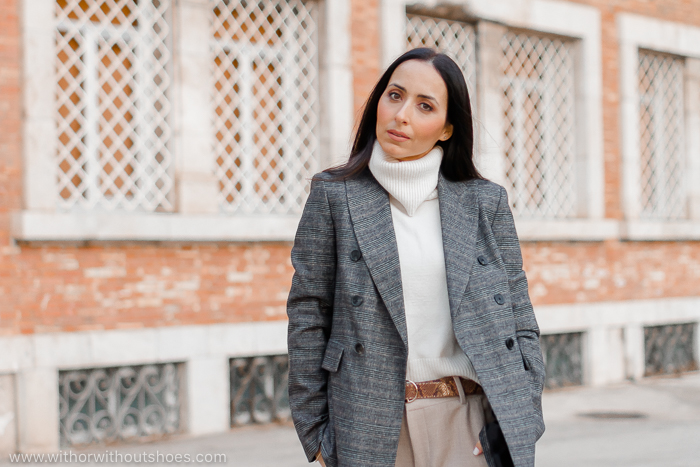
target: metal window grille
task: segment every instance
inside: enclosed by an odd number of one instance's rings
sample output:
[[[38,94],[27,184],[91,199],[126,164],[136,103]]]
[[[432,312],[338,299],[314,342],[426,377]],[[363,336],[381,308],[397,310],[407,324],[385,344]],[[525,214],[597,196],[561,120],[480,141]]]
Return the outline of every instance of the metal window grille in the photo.
[[[172,159],[168,146],[170,137],[168,92],[170,83],[169,28],[166,18],[169,14],[170,2],[166,0],[56,0],[57,105],[58,149],[57,153],[59,206],[64,209],[79,208],[88,209],[166,211],[172,210],[171,191],[173,184],[171,172]]]
[[[503,76],[502,87],[504,99],[505,147],[510,198],[514,213],[524,217],[555,218],[571,217],[576,214],[574,163],[575,151],[574,123],[575,111],[574,64],[574,42],[554,38],[540,37],[522,33],[507,32],[502,41],[503,59]]]
[[[231,425],[235,426],[253,423],[262,423],[279,420],[287,420],[290,416],[288,393],[288,380],[289,364],[287,355],[277,355],[246,358],[230,359]]]
[[[645,351],[645,375],[672,374],[688,371],[697,370],[698,366],[696,355],[695,343],[696,323],[667,325],[647,327],[644,328]]]
[[[152,365],[66,371],[59,372],[60,443],[65,446],[120,440],[126,440],[176,432],[179,428],[180,413],[179,370],[176,364]]]
[[[313,1],[287,0],[212,0],[212,25],[214,66],[214,86],[213,90],[216,170],[220,191],[220,204],[224,212],[263,213],[300,213],[306,197],[307,179],[316,171],[319,146],[318,128],[317,57],[317,7]]]
[[[545,387],[550,388],[556,388],[583,384],[582,351],[582,333],[565,333],[559,334],[542,335],[540,340],[545,363],[545,370],[546,374]]]
[[[407,50],[419,47],[428,47],[436,49],[452,57],[461,68],[469,86],[470,96],[473,102],[475,95],[473,91],[476,87],[476,36],[475,27],[469,23],[412,14],[407,14]]]
[[[641,212],[644,217],[654,218],[675,219],[684,217],[686,213],[685,186],[683,179],[684,167],[683,159],[684,137],[683,131],[684,117],[683,85],[684,79],[684,62],[681,58],[640,51],[639,58],[640,135],[641,169]]]

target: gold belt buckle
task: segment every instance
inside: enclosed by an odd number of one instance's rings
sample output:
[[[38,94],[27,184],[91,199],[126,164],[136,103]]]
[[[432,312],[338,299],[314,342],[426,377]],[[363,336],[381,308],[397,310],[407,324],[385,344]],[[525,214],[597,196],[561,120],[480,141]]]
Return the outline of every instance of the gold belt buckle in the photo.
[[[405,397],[405,403],[410,403],[414,401],[418,398],[418,394],[419,390],[417,384],[414,382],[410,380],[406,380],[406,383],[409,384],[413,385],[413,386],[415,389],[415,395],[413,398],[409,399]]]

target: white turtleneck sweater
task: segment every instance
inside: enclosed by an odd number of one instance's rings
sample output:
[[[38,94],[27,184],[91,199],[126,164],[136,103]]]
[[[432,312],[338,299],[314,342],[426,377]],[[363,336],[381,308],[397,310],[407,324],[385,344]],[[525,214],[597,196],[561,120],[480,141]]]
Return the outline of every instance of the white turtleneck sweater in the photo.
[[[448,376],[460,376],[479,382],[472,364],[457,342],[453,330],[449,303],[437,187],[438,175],[443,153],[441,148],[437,146],[422,158],[411,161],[398,161],[385,155],[377,141],[368,166],[376,179],[390,195],[392,217],[399,255],[408,337],[408,350],[407,379],[416,382],[432,380]]]

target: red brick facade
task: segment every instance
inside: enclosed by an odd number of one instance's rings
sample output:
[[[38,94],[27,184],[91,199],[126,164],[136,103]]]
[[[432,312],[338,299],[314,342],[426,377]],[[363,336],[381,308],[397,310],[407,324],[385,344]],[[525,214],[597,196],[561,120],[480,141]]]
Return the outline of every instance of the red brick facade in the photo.
[[[283,319],[285,302],[292,275],[289,244],[62,244],[14,244],[10,236],[10,216],[22,208],[21,71],[20,23],[18,17],[19,0],[0,0],[0,300],[0,335],[45,332],[144,327]],[[523,244],[523,251],[534,304],[548,304],[690,296],[700,293],[700,242],[630,242],[608,241],[595,243],[560,242]],[[602,16],[603,97],[606,217],[621,219],[618,47],[615,14],[629,12],[700,26],[700,1],[580,1],[600,9]],[[378,0],[352,0],[352,50],[355,112],[359,110],[380,72]]]

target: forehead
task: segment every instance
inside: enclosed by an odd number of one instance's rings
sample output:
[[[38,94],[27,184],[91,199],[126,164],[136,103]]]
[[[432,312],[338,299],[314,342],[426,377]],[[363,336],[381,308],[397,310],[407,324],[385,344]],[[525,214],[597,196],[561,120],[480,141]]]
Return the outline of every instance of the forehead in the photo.
[[[390,84],[398,84],[405,88],[409,94],[417,94],[427,95],[447,101],[447,88],[441,76],[431,63],[418,60],[408,60],[397,67],[392,74],[390,80]]]

